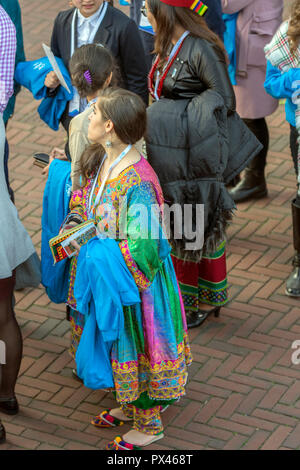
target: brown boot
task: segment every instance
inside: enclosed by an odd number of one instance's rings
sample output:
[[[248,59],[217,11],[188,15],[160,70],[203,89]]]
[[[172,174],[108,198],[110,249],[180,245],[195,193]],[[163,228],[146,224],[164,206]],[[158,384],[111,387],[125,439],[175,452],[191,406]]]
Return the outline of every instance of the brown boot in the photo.
[[[248,199],[259,199],[267,196],[268,193],[264,173],[265,172],[261,171],[255,170],[251,168],[246,168],[245,173],[243,178],[229,193],[235,202],[240,202],[244,201]]]

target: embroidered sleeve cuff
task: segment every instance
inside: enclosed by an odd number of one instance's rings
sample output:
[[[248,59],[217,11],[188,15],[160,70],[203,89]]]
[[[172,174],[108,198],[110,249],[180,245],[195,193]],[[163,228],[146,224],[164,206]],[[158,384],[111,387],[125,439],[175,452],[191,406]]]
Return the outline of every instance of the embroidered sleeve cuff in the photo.
[[[139,289],[144,290],[150,287],[151,283],[144,274],[140,271],[131,254],[128,245],[128,240],[124,240],[119,243],[119,245],[120,249],[125,261],[127,266],[133,277]]]

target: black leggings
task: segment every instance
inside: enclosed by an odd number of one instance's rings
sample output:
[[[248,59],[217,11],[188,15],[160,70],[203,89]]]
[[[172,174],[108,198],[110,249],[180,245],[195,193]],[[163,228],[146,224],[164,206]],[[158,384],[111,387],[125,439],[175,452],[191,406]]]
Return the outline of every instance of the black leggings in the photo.
[[[298,143],[297,141],[298,137],[298,133],[296,127],[290,125],[290,145],[291,153],[293,160],[296,175],[298,175]]]
[[[259,141],[263,146],[262,150],[252,159],[248,166],[250,168],[259,172],[263,172],[266,165],[266,160],[269,147],[269,133],[267,125],[265,118],[258,119],[242,119],[248,127],[253,133]]]
[[[8,399],[14,397],[14,390],[20,367],[22,356],[22,335],[13,310],[12,302],[14,285],[15,285],[15,279],[14,275],[10,278],[4,279],[0,279],[0,339],[3,343],[4,341],[6,361],[5,365],[1,365],[0,399]]]

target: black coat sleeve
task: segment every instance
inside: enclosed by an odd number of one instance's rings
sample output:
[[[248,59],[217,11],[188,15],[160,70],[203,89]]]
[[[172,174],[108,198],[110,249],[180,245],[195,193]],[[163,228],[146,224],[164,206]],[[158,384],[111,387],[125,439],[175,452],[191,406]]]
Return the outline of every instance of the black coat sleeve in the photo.
[[[222,16],[222,11],[221,0],[207,0],[203,3],[209,8],[205,14],[204,18],[208,26],[213,32],[219,36],[222,42],[224,38],[225,26]]]
[[[235,111],[236,107],[236,103],[234,91],[228,74],[225,58],[221,50],[216,46],[205,40],[199,39],[197,41],[201,41],[201,47],[197,47],[195,40],[194,50],[191,52],[190,63],[194,74],[196,74],[209,90],[211,89],[219,93],[222,97],[228,110]]]
[[[51,49],[54,55],[55,56],[61,58],[63,58],[62,57],[59,45],[60,43],[59,24],[59,16],[61,15],[58,15],[55,20],[52,32],[51,39]]]
[[[147,71],[147,69],[144,48],[136,25],[133,20],[129,20],[128,24],[122,31],[119,44],[120,44],[120,58],[122,70],[126,88],[140,96],[147,106],[148,104]]]
[[[59,25],[58,27],[59,19],[59,15],[58,15],[55,20],[52,32],[51,39],[51,49],[54,55],[55,56],[61,58],[61,55],[59,47]],[[47,88],[47,97],[54,98],[58,92],[59,86],[54,89]]]

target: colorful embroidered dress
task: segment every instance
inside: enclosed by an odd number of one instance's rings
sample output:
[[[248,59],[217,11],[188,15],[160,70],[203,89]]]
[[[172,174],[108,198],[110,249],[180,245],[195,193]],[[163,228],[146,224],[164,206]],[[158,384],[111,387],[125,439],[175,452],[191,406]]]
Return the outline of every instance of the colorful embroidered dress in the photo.
[[[124,307],[125,330],[121,338],[114,343],[111,356],[116,396],[120,403],[131,403],[146,395],[150,399],[160,401],[176,399],[184,395],[187,376],[187,367],[191,362],[191,355],[188,340],[184,308],[170,254],[171,249],[167,240],[161,236],[162,229],[150,208],[163,205],[163,195],[157,178],[152,168],[142,156],[139,162],[127,168],[116,178],[107,181],[101,199],[101,203],[94,211],[99,231],[117,239],[128,268],[132,274],[140,292],[141,303],[131,307]],[[74,281],[76,274],[76,259],[72,259],[68,303],[72,309],[71,321],[73,332],[73,341],[72,350],[74,355],[84,326],[83,316],[76,312],[76,301],[73,294]],[[71,214],[77,214],[83,221],[88,219],[88,203],[93,180],[91,179],[84,188],[74,192],[70,204]],[[95,200],[101,184],[99,176],[93,198]],[[153,237],[153,228],[157,229],[159,225],[159,237]],[[121,230],[127,234],[125,239],[120,236]],[[128,208],[125,216],[122,207]],[[140,215],[147,208],[146,214]],[[140,207],[140,212],[135,210]]]

